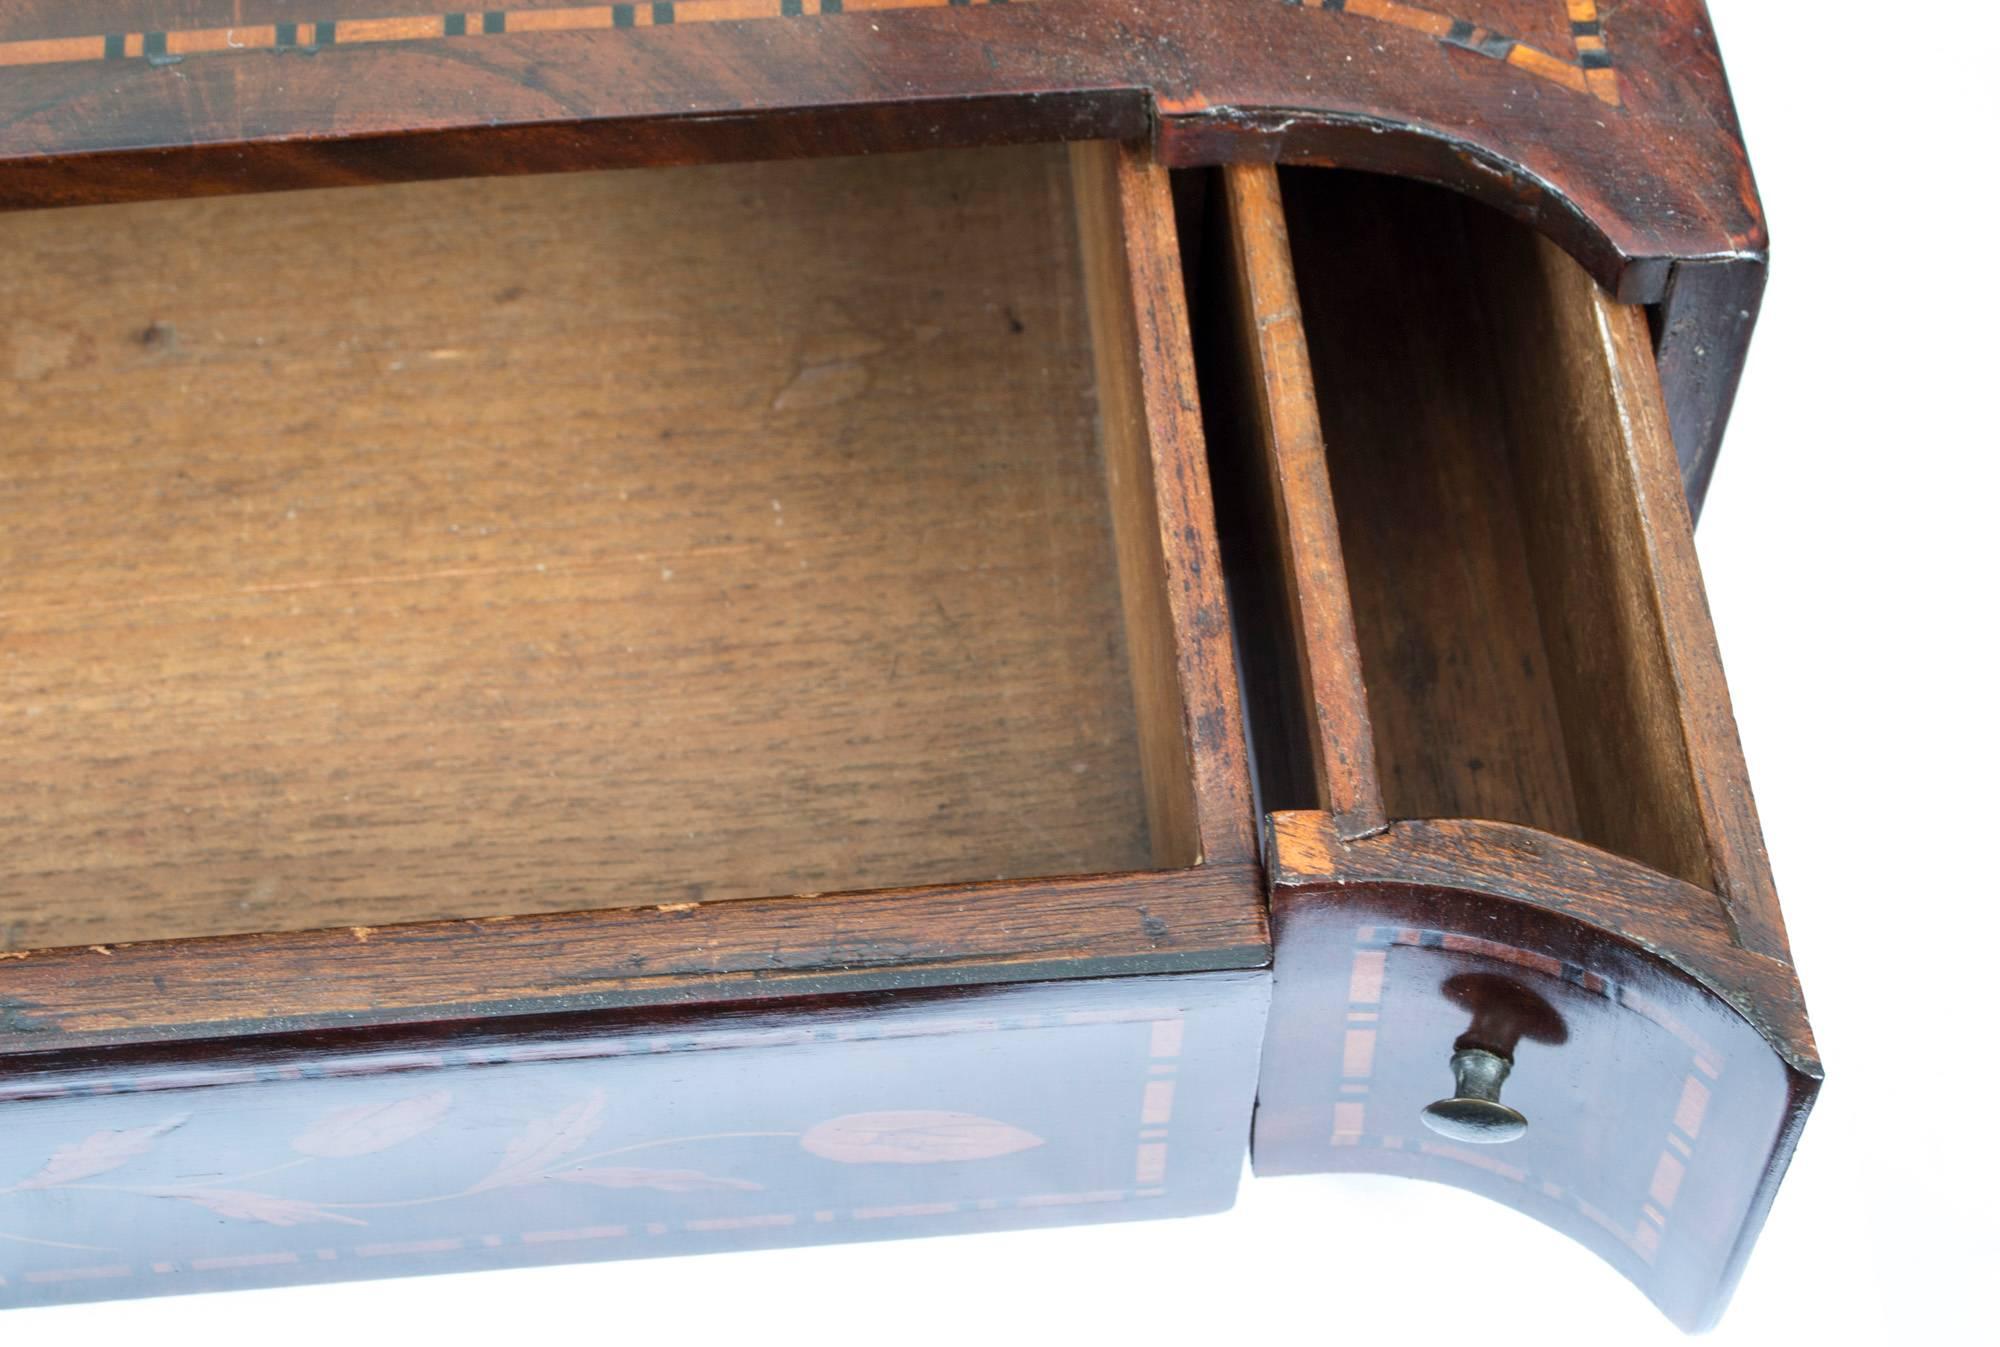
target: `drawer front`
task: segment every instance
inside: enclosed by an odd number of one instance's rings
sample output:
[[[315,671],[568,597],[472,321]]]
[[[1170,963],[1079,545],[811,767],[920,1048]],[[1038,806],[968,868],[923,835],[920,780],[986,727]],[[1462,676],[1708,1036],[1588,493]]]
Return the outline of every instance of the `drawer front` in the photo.
[[[1583,847],[1500,825],[1409,824],[1342,854],[1343,879],[1327,879],[1322,815],[1283,814],[1274,821],[1277,988],[1264,1051],[1253,1152],[1259,1176],[1335,1172],[1384,1173],[1456,1185],[1524,1212],[1595,1251],[1686,1328],[1712,1325],[1741,1274],[1818,1087],[1813,1062],[1774,1048],[1765,1035],[1785,1032],[1783,1008],[1758,1025],[1741,1006],[1783,1006],[1785,991],[1774,970],[1748,958],[1716,973],[1638,933],[1644,920],[1619,907],[1687,903],[1685,887]],[[1476,1055],[1505,1062],[1491,1088],[1463,1068]]]
[[[109,1062],[93,1072],[18,1073],[0,1084],[0,1305],[25,1305],[385,1276],[1193,1214],[1228,1207],[1238,1184],[1268,990],[1267,974],[1242,973],[1041,984],[900,997],[832,998],[787,1007],[607,1025],[597,1034],[379,1043],[359,1053],[304,1042],[242,1047],[205,1059]]]
[[[1231,550],[1263,804],[1276,966],[1252,1151],[1260,1175],[1372,1170],[1451,1182],[1530,1213],[1598,1251],[1687,1328],[1713,1323],[1739,1275],[1819,1086],[1820,1067],[1789,952],[1705,602],[1646,313],[1616,300],[1546,239],[1435,188],[1350,172],[1232,166],[1215,177],[1208,209],[1204,388],[1225,390],[1207,406],[1224,537],[1252,540]]]

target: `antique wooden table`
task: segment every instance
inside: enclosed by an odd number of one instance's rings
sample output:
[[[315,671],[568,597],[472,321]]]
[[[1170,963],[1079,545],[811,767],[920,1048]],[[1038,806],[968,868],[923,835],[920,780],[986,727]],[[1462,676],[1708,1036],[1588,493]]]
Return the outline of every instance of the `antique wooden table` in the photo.
[[[1585,1241],[1691,1328],[1721,1312],[1821,1079],[1751,800],[1690,538],[1763,289],[1766,232],[1702,4],[1557,0],[705,0],[425,13],[405,0],[23,0],[0,10],[0,823],[0,1304],[1204,1212],[1231,1202],[1246,1141],[1260,1174],[1374,1170],[1458,1183]]]

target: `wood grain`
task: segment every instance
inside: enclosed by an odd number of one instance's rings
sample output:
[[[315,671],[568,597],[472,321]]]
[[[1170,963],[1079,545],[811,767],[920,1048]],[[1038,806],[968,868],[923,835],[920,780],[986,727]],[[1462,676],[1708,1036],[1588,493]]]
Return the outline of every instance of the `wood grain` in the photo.
[[[1263,559],[1281,590],[1282,619],[1272,625],[1298,635],[1284,654],[1295,666],[1288,680],[1304,692],[1310,717],[1303,729],[1317,802],[1347,835],[1362,836],[1385,825],[1384,808],[1347,576],[1328,480],[1328,465],[1277,172],[1267,164],[1223,168],[1219,198],[1226,258],[1217,270],[1242,364],[1231,373],[1252,414],[1236,420],[1236,429],[1259,440],[1247,450],[1262,498],[1256,512],[1267,521],[1271,555]]]
[[[1503,327],[1542,334],[1540,341],[1505,346],[1510,419],[1525,513],[1564,524],[1531,532],[1530,557],[1542,603],[1543,632],[1566,724],[1590,727],[1566,739],[1581,825],[1589,839],[1718,893],[1743,944],[1765,955],[1790,957],[1705,594],[1643,310],[1615,303],[1562,253],[1519,229],[1492,230],[1481,240],[1489,302]]]
[[[1553,690],[1567,734],[1563,744],[1578,814],[1576,834],[1706,889],[1716,887],[1684,730],[1688,695],[1664,642],[1663,613],[1700,600],[1699,589],[1666,589],[1650,560],[1640,475],[1664,430],[1655,395],[1648,404],[1636,396],[1625,331],[1644,315],[1617,305],[1599,305],[1595,285],[1542,254],[1532,237],[1489,228],[1471,237],[1485,305],[1496,330],[1535,336],[1494,347],[1504,386],[1506,423],[1523,517],[1534,522],[1523,530]]]
[[[1068,178],[1060,151],[1027,150],[386,188],[7,217],[0,411],[8,426],[0,498],[0,707],[10,747],[0,778],[0,947],[13,948],[1139,868],[1150,862]]]
[[[567,23],[532,17],[541,0],[476,11],[455,37],[442,9],[380,0],[318,0],[309,14],[282,0],[13,0],[0,15],[0,44],[66,43],[59,63],[32,63],[55,52],[16,50],[0,103],[0,203],[17,206],[434,176],[963,145],[1000,139],[1106,138],[1155,132],[1173,165],[1282,157],[1436,176],[1560,232],[1608,283],[1623,276],[1653,299],[1663,292],[1675,258],[1754,254],[1764,243],[1761,217],[1702,0],[1670,0],[1602,17],[1608,36],[1580,39],[1561,0],[1480,0],[1335,8],[1273,0],[1074,0],[978,5],[912,0],[824,7],[767,0],[683,0],[690,22],[616,24],[609,7],[562,5]],[[1581,42],[1616,49],[1615,69],[1583,67]],[[393,39],[352,25],[387,18],[416,22]],[[1480,48],[1497,31],[1511,55]],[[286,21],[300,25],[283,46],[275,29]]]
[[[0,1066],[10,1054],[50,1054],[123,1044],[198,1055],[222,1041],[313,1031],[369,1031],[403,1025],[441,1025],[511,1036],[523,1018],[583,1016],[616,1009],[753,1007],[776,998],[1267,967],[1271,959],[1259,871],[1250,865],[1181,871],[660,905],[632,909],[261,934],[22,952],[0,956]]]
[[[443,11],[391,0],[221,0],[10,0],[0,18],[0,210],[484,174],[530,173],[1043,141],[1152,138],[1162,162],[1177,166],[1259,161],[1327,164],[1447,183],[1552,234],[1624,301],[1668,304],[1660,341],[1690,492],[1706,486],[1755,312],[1767,233],[1703,0],[1605,7],[1559,0],[1433,0],[1336,6],[1277,0],[1057,0],[1023,2],[688,0],[676,7],[513,0],[482,12]]]
[[[1497,348],[1522,334],[1501,334],[1482,320],[1461,202],[1432,189],[1357,175],[1298,170],[1283,177],[1292,238],[1314,242],[1297,250],[1298,283],[1358,639],[1385,809],[1391,818],[1472,817],[1520,823],[1569,837],[1580,833],[1526,549],[1526,532],[1558,524],[1524,520],[1517,504]]]
[[[1747,949],[1787,958],[1782,924],[1707,609],[1644,311],[1615,301],[1557,247],[1485,209],[1413,184],[1295,169],[1283,179],[1293,228],[1332,246],[1296,254],[1305,325],[1342,533],[1314,544],[1344,555],[1388,814],[1399,818],[1483,818],[1523,824],[1625,855],[1718,896]],[[1347,636],[1337,607],[1301,627],[1323,633],[1312,659],[1344,676]],[[1311,498],[1311,481],[1286,488]]]
[[[1266,166],[1233,166],[1217,174],[1231,246],[1210,249],[1195,284],[1212,298],[1220,291],[1236,323],[1234,367],[1211,361],[1212,381],[1240,394],[1215,423],[1234,421],[1235,466],[1262,465],[1270,480],[1267,530],[1291,559],[1279,568],[1333,578],[1276,605],[1304,671],[1292,686],[1311,689],[1322,774],[1319,810],[1276,815],[1354,841],[1345,801],[1323,778],[1341,735],[1369,729],[1365,693],[1387,751],[1391,809],[1424,828],[1470,827],[1491,802],[1529,817],[1543,848],[1559,833],[1641,862],[1624,883],[1600,881],[1608,930],[1628,901],[1636,921],[1646,903],[1620,890],[1679,886],[1670,907],[1696,944],[1732,944],[1783,964],[1788,958],[1703,592],[1644,310],[1617,302],[1553,243],[1475,204],[1417,185],[1349,173],[1285,169],[1281,194],[1302,247],[1285,244],[1278,175]],[[1511,789],[1484,791],[1485,759],[1457,756],[1455,745],[1499,742],[1533,771],[1502,762]],[[1322,426],[1331,470],[1323,476],[1295,466]],[[1273,882],[1307,885],[1332,854],[1317,854]],[[1344,541],[1325,508],[1330,491],[1354,536]],[[1402,821],[1391,849],[1426,833]],[[1299,415],[1301,387],[1320,418]],[[1313,372],[1296,369],[1301,350],[1312,353]]]
[[[1343,534],[1317,545],[1343,548],[1389,812],[1402,819],[1488,818],[1525,825],[1628,857],[1681,885],[1667,912],[1648,913],[1640,882],[1605,879],[1590,918],[1612,932],[1637,933],[1697,970],[1746,953],[1782,969],[1758,995],[1798,997],[1702,586],[1643,311],[1617,303],[1554,246],[1478,208],[1419,188],[1346,175],[1294,173],[1285,180],[1292,214],[1376,269],[1300,252],[1300,284]],[[1330,638],[1300,638],[1312,658],[1344,669],[1344,631],[1335,612]],[[1401,293],[1405,301],[1371,346],[1363,316]],[[1810,1041],[1800,1009],[1791,1037]],[[1538,891],[1522,868],[1521,892]],[[1310,493],[1309,479],[1281,486]]]
[[[1149,820],[1159,867],[1247,861],[1254,854],[1255,832],[1229,618],[1207,468],[1172,193],[1167,172],[1142,149],[1096,142],[1072,150],[1122,589],[1138,707]]]

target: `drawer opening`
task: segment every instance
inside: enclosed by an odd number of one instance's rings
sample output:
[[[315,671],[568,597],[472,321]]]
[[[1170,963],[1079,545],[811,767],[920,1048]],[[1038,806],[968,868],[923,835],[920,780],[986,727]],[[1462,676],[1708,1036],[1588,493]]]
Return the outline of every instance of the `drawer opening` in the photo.
[[[1272,690],[1253,735],[1264,809],[1327,809],[1355,836],[1400,819],[1483,819],[1520,824],[1601,847],[1702,887],[1717,887],[1662,592],[1699,578],[1662,578],[1646,541],[1649,512],[1685,510],[1678,501],[1642,500],[1632,419],[1607,360],[1596,288],[1574,262],[1526,228],[1444,189],[1360,173],[1304,168],[1223,173],[1212,178],[1198,291],[1211,441],[1224,531],[1254,539],[1229,550],[1249,690]],[[1312,386],[1318,424],[1287,421],[1285,391]]]
[[[376,187],[0,216],[9,265],[0,293],[0,950],[1163,868],[1202,859],[1190,796],[1202,749],[1188,745],[1144,434],[1105,410],[1126,354],[1095,350],[1087,245],[1117,218],[1082,219],[1064,147],[1060,146]]]

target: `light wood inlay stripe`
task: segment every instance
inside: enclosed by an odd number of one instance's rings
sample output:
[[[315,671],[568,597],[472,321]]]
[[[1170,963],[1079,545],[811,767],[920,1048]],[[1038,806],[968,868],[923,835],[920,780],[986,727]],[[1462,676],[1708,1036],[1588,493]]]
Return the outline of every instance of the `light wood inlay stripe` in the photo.
[[[1597,0],[1564,0],[1575,57],[1573,61],[1532,46],[1499,31],[1403,0],[1283,0],[1289,7],[1319,9],[1391,24],[1428,36],[1442,44],[1502,62],[1537,77],[1618,107],[1623,99],[1604,35]]]
[[[418,15],[32,39],[0,42],[0,68],[141,58],[165,65],[195,55],[255,52],[322,51],[330,47],[444,39],[454,40],[700,23],[831,16],[853,13],[1033,3],[1029,0],[666,0],[660,3],[609,4],[533,10],[470,10]]]

